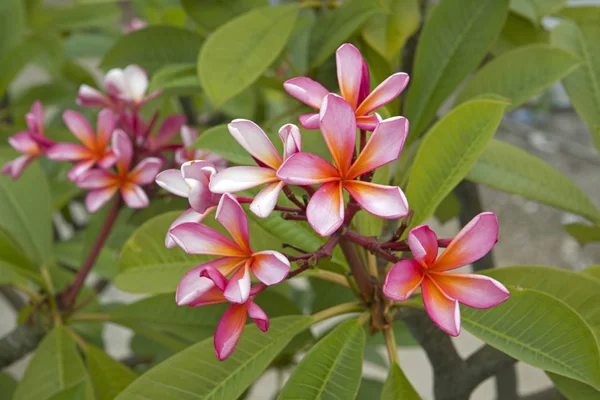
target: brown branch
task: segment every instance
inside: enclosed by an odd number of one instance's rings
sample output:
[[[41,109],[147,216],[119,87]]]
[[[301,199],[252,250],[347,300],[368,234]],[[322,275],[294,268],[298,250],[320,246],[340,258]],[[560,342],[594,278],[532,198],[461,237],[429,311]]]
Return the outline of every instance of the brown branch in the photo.
[[[20,325],[0,340],[0,370],[9,366],[20,359],[25,356],[36,348],[44,336],[47,331],[36,321],[29,324]]]

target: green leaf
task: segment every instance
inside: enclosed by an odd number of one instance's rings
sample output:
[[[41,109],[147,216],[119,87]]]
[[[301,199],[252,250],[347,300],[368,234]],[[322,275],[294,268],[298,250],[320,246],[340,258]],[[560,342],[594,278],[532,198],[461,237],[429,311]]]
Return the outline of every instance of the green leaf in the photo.
[[[87,379],[83,362],[78,353],[75,343],[64,327],[55,327],[41,342],[27,368],[14,396],[14,400],[45,400],[79,384]]]
[[[142,397],[148,400],[163,400],[169,398],[181,400],[196,400],[200,398],[206,400],[228,400],[237,398],[257,379],[275,358],[296,335],[307,329],[311,322],[311,317],[294,316],[271,319],[269,331],[263,333],[252,324],[246,327],[234,353],[226,360],[222,362],[215,357],[212,338],[207,339],[173,356],[155,367],[133,382],[117,399],[126,400],[136,397]]]
[[[420,400],[420,397],[415,390],[410,382],[404,374],[398,364],[394,363],[389,370],[388,376],[384,384],[382,393],[381,400],[395,400],[399,399],[406,400]]]
[[[152,218],[137,229],[124,245],[119,258],[119,271],[115,279],[115,285],[122,290],[134,293],[162,293],[175,292],[178,282],[188,270],[211,259],[207,256],[193,255],[187,255],[179,248],[167,249],[164,244],[166,232],[171,224],[182,212],[170,212]]]
[[[596,265],[592,265],[585,268],[582,272],[582,273],[592,277],[595,279],[600,280],[600,264]]]
[[[75,270],[79,270],[88,254],[84,252],[84,247],[81,235],[77,235],[69,241],[56,243],[54,247],[54,254],[58,262]],[[93,272],[106,279],[113,280],[117,273],[117,262],[118,258],[116,252],[104,246],[93,266]]]
[[[201,85],[213,105],[217,108],[255,82],[275,60],[284,48],[293,29],[298,14],[299,6],[295,5],[268,6],[253,10],[219,27],[206,41],[200,52],[198,59],[198,73]]]
[[[532,44],[503,54],[486,65],[469,81],[456,100],[456,105],[485,93],[494,93],[511,100],[508,110],[516,108],[532,97],[542,92],[554,83],[567,75],[579,66],[579,60],[566,51],[559,48],[544,44]]]
[[[0,393],[6,396],[6,400],[11,400],[15,391],[17,387],[17,381],[9,375],[4,373],[0,373]]]
[[[69,36],[64,43],[66,56],[73,59],[90,58],[102,58],[112,46],[115,39],[107,35],[99,33],[94,33],[78,32]]]
[[[501,120],[506,103],[492,100],[472,100],[454,109],[432,127],[422,141],[413,164],[406,193],[410,207],[415,211],[412,221],[412,227],[422,223],[435,212],[436,208],[451,191],[467,174],[494,134]]]
[[[442,0],[433,10],[422,30],[416,53],[411,86],[408,92],[405,115],[411,123],[412,141],[423,131],[435,116],[440,105],[477,66],[500,33],[505,19],[509,0]]]
[[[32,261],[41,264],[48,261],[52,252],[52,215],[50,190],[44,174],[37,163],[30,164],[16,182],[6,176],[0,176],[0,227],[10,234],[20,246],[31,257]],[[0,151],[0,165],[3,165],[17,156],[14,151],[3,148]]]
[[[0,59],[2,59],[9,51],[12,48],[20,42],[26,26],[25,22],[26,13],[22,0],[4,0],[0,2]]]
[[[136,378],[136,374],[126,366],[112,358],[101,349],[88,344],[86,351],[86,359],[92,384],[94,389],[96,400],[112,400],[128,386]]]
[[[420,5],[418,0],[385,0],[384,3],[387,10],[385,14],[372,17],[368,23],[363,29],[362,34],[366,42],[388,60],[391,60],[404,47],[406,40],[416,32],[419,27],[421,19]]]
[[[383,387],[383,382],[376,380],[363,377],[360,384],[359,390],[355,399],[356,400],[371,400],[378,399],[381,395]]]
[[[509,287],[511,294],[510,298],[500,305],[487,309],[475,309],[461,306],[463,325],[469,332],[496,348],[517,359],[538,368],[557,373],[600,388],[600,357],[597,343],[591,329],[575,311],[560,300],[539,291]]]
[[[564,376],[547,372],[547,374],[561,394],[570,400],[597,400],[600,396],[600,391],[586,384],[576,380],[568,378]]]
[[[437,207],[434,214],[437,220],[442,224],[444,224],[454,218],[458,216],[460,212],[460,204],[454,193],[450,192],[442,201]]]
[[[120,38],[102,59],[101,67],[105,70],[112,68],[123,68],[131,64],[137,64],[144,68],[151,74],[168,64],[188,64],[195,63],[198,52],[202,43],[202,38],[197,34],[189,30],[171,26],[152,26],[133,32]]]
[[[35,13],[32,17],[32,23],[38,31],[49,28],[54,29],[71,30],[80,28],[111,27],[115,24],[116,20],[121,16],[122,12],[118,4],[114,2],[97,2],[88,4],[76,4],[65,6],[57,6],[47,8],[40,12]]]
[[[528,20],[513,13],[509,12],[500,36],[492,49],[493,54],[497,56],[503,53],[529,44],[540,43],[548,43],[550,37],[549,32],[544,29],[543,26],[537,26]]]
[[[201,91],[195,64],[175,64],[173,65],[168,65],[162,68],[155,73],[150,83],[149,92],[158,90],[162,90],[165,95],[186,95],[195,94]]]
[[[596,242],[600,242],[600,226],[595,226],[587,225],[579,223],[572,223],[564,226],[565,231],[570,235],[577,240],[580,245],[583,246],[589,243]]]
[[[181,5],[189,16],[201,27],[207,31],[212,31],[228,21],[254,8],[268,5],[268,1],[264,0],[238,0],[233,2],[224,0],[205,0],[201,1],[195,0],[181,0]]]
[[[34,266],[25,253],[7,232],[0,227],[0,264],[5,269],[9,269],[13,272],[36,283],[41,283],[41,277],[38,269]]]
[[[330,11],[323,11],[315,22],[311,36],[310,55],[310,63],[312,67],[317,67],[324,63],[335,51],[338,47],[342,44],[370,18],[377,14],[385,11],[377,0],[346,0],[337,8]]]
[[[568,177],[555,169],[544,161],[517,147],[508,143],[497,140],[492,140],[467,175],[467,179],[502,191],[521,195],[529,199],[586,217],[591,221],[600,222],[600,213],[582,190]]]
[[[600,123],[600,25],[597,18],[596,21],[583,22],[577,25],[571,21],[566,20],[551,31],[551,43],[570,52],[579,58],[582,64],[580,67],[563,79],[565,89],[575,110],[586,123],[590,131],[597,150],[600,152],[600,130],[596,130]]]
[[[530,20],[534,23],[537,24],[541,23],[541,19],[545,16],[558,12],[567,5],[567,0],[511,0],[510,5],[510,10]]]
[[[233,163],[243,165],[253,165],[254,161],[250,155],[244,150],[228,131],[227,125],[226,124],[215,126],[203,132],[192,146],[193,148],[197,148],[209,150],[217,154]]]
[[[294,399],[351,399],[356,396],[360,383],[362,373],[363,351],[365,343],[365,335],[363,327],[355,320],[350,320],[342,323],[314,346],[295,369],[279,395],[277,400]]]

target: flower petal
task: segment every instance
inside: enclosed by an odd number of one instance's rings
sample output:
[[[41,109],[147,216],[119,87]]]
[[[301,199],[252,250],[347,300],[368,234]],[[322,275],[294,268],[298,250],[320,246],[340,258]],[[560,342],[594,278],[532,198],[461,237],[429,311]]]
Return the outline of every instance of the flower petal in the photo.
[[[215,219],[222,225],[224,226],[241,249],[250,252],[249,236],[248,229],[248,219],[243,209],[236,199],[231,194],[224,194],[221,198],[218,206]]]
[[[396,98],[403,90],[409,82],[409,75],[403,72],[394,74],[389,77],[373,90],[369,95],[358,107],[356,111],[356,115],[361,116],[367,114],[376,109],[388,103]]]
[[[363,68],[364,60],[358,49],[352,45],[346,43],[339,47],[336,52],[336,60],[338,83],[342,97],[349,102],[353,110],[357,107],[361,87],[361,83],[363,75]]]
[[[17,180],[22,173],[24,169],[35,157],[27,155],[23,155],[5,164],[2,169],[2,174],[11,176],[13,180]]]
[[[438,254],[438,248],[437,235],[426,225],[421,225],[414,228],[409,231],[407,241],[413,255],[413,257],[423,268],[427,268],[435,262]]]
[[[234,269],[240,262],[239,258],[224,257],[201,264],[187,272],[178,284],[176,295],[176,302],[178,306],[190,305],[196,306],[226,302],[223,292],[226,284],[226,279],[222,276]],[[208,271],[208,276],[202,274]]]
[[[122,99],[128,100],[132,100],[128,91],[126,80],[122,69],[115,68],[108,71],[104,78],[104,86],[107,92],[110,96],[115,97]]]
[[[214,337],[214,344],[217,356],[220,361],[227,359],[233,352],[241,336],[246,321],[247,309],[245,304],[232,304],[226,311],[220,321],[216,329]]]
[[[389,186],[353,180],[355,181],[344,181],[343,186],[359,204],[368,212],[382,218],[391,219],[405,217],[408,213],[408,203],[404,194],[400,188],[396,186]]]
[[[103,157],[101,158],[97,161],[98,166],[104,169],[107,169],[115,165],[117,161],[117,157],[115,153],[111,150],[107,150],[106,152],[105,150]]]
[[[307,219],[312,228],[321,236],[328,236],[332,234],[342,225],[344,217],[344,201],[342,191],[342,186],[340,182],[328,182],[319,188],[312,197],[307,207]]]
[[[299,116],[299,121],[301,126],[306,129],[310,130],[314,130],[319,129],[320,125],[320,117],[318,113],[311,113],[307,114],[303,114]]]
[[[330,94],[325,97],[320,112],[320,128],[328,148],[338,169],[343,176],[349,169],[355,149],[356,135],[356,120],[353,111],[348,102],[341,97],[334,94]]]
[[[95,163],[94,159],[81,161],[77,163],[71,168],[67,174],[68,179],[74,182],[78,182],[87,172],[91,170]]]
[[[129,173],[129,180],[134,183],[140,185],[145,185],[149,184],[153,182],[157,176],[163,163],[161,159],[154,157],[149,157],[140,161],[133,170]]]
[[[202,224],[190,222],[186,222],[178,225],[170,230],[171,237],[187,254],[200,254],[220,256],[246,257],[247,253],[241,250],[237,244],[217,231],[209,227]]]
[[[330,92],[319,83],[307,77],[297,77],[284,82],[284,88],[288,94],[300,101],[316,109],[320,108],[323,98]]]
[[[92,156],[92,154],[88,148],[84,146],[78,144],[72,143],[57,143],[50,148],[46,153],[47,157],[53,160],[60,161],[75,161],[85,159]]]
[[[292,124],[286,124],[279,129],[279,135],[282,141],[284,149],[284,160],[294,154],[302,151],[302,140],[301,133],[299,129],[296,125]]]
[[[432,266],[430,269],[438,272],[455,269],[478,260],[487,254],[493,247],[498,239],[498,221],[496,215],[490,212],[484,212],[474,217],[454,238],[449,245]]]
[[[216,169],[212,163],[205,161],[192,161],[184,163],[181,167],[181,173],[189,189],[189,194],[188,196],[191,207],[198,212],[202,213],[209,207],[216,205],[218,201],[218,196],[211,192],[209,188],[209,184],[211,176],[216,173]]]
[[[187,222],[194,222],[199,223],[203,221],[209,214],[216,210],[216,206],[208,208],[204,213],[198,213],[191,208],[189,208],[173,221],[168,230],[165,239],[165,246],[168,248],[172,248],[176,246],[175,242],[171,236],[170,231],[177,226]]]
[[[255,323],[260,330],[264,332],[268,331],[269,325],[269,321],[268,317],[264,311],[255,303],[251,300],[247,300],[246,304],[248,315]]]
[[[112,174],[106,171],[98,169],[94,169],[96,170],[91,170],[82,175],[81,176],[77,183],[78,187],[89,190],[101,189],[109,186],[113,186],[117,187],[117,181],[116,177]]]
[[[38,154],[40,151],[38,144],[34,139],[32,134],[28,132],[20,132],[13,135],[8,139],[9,144],[16,150],[21,153],[33,155]]]
[[[232,193],[252,188],[267,183],[278,181],[275,170],[261,167],[243,166],[245,167],[231,167],[217,173],[211,179],[209,189],[214,193]]]
[[[372,132],[382,120],[381,116],[376,113],[364,116],[360,116],[356,118],[357,126],[360,130],[361,129]]]
[[[510,294],[506,287],[496,280],[486,276],[474,274],[465,274],[437,273],[433,272],[429,275],[445,293],[450,297],[468,306],[480,309],[489,308],[497,305],[503,302],[509,298]]]
[[[250,210],[256,215],[261,218],[267,218],[271,213],[275,207],[279,197],[281,191],[285,185],[285,182],[279,181],[280,182],[275,182],[268,185],[259,192],[255,197],[250,206]]]
[[[421,285],[422,295],[425,308],[432,321],[441,329],[452,336],[458,336],[461,330],[460,311],[459,305],[457,301],[449,297],[443,292],[439,288],[432,279],[425,277]]]
[[[380,122],[359,155],[348,173],[348,178],[352,179],[371,171],[398,158],[403,147],[408,131],[408,120],[403,117],[393,117]]]
[[[98,210],[111,199],[118,189],[118,186],[109,186],[101,189],[90,191],[86,196],[85,202],[87,210],[92,213]]]
[[[116,127],[116,117],[110,109],[104,109],[98,114],[97,121],[97,145],[99,149],[103,149],[107,147],[111,140],[114,131]]]
[[[324,183],[339,180],[340,176],[338,171],[330,163],[316,155],[308,153],[296,153],[287,159],[282,165],[277,172],[277,177],[287,183],[299,185],[308,185]]]
[[[404,301],[420,286],[424,275],[421,267],[415,260],[407,259],[402,259],[391,268],[386,277],[382,292],[389,298],[396,301]]]
[[[96,140],[92,126],[89,123],[82,114],[71,110],[66,110],[63,114],[63,119],[65,123],[68,128],[86,147],[90,148],[95,148]]]
[[[117,166],[120,172],[130,171],[129,169],[133,154],[133,147],[131,141],[125,132],[119,129],[114,131],[112,138],[112,148],[117,157]]]
[[[181,131],[186,119],[184,115],[171,115],[164,120],[159,129],[154,142],[155,148],[161,148],[166,144],[175,136]]]
[[[228,126],[229,131],[236,141],[249,153],[254,157],[260,161],[273,169],[277,169],[281,165],[282,161],[281,157],[269,138],[261,128],[253,122],[245,119],[235,119]]]
[[[249,268],[249,260],[244,265],[236,271],[230,279],[224,292],[224,296],[229,302],[236,303],[244,303],[249,299],[251,283]]]
[[[26,121],[27,119],[29,129],[37,134],[42,135],[44,134],[44,129],[43,125],[44,119],[44,111],[42,103],[39,100],[34,102],[29,112],[26,116]]]
[[[143,69],[136,65],[130,65],[125,68],[123,72],[125,83],[126,83],[129,95],[128,98],[133,99],[137,103],[142,102],[148,88],[148,77],[146,73]]]
[[[288,274],[290,269],[290,262],[284,255],[276,251],[265,250],[264,251],[257,252],[252,255],[252,260],[251,269],[254,275],[262,282],[267,285],[272,285],[283,281]]]
[[[155,178],[155,182],[162,188],[169,192],[178,196],[187,198],[189,193],[190,189],[186,182],[183,178],[180,170],[176,169],[169,169],[159,173]]]
[[[140,186],[136,184],[131,184],[129,183],[121,186],[121,194],[124,201],[128,207],[136,209],[144,208],[148,206],[149,202],[148,196],[144,190]]]
[[[198,134],[197,130],[189,126],[185,125],[184,124],[181,128],[181,136],[184,147],[188,147],[192,145],[196,140],[198,138]]]
[[[94,108],[111,107],[112,105],[110,99],[99,91],[85,84],[80,86],[77,97],[77,103],[79,106],[86,107]]]

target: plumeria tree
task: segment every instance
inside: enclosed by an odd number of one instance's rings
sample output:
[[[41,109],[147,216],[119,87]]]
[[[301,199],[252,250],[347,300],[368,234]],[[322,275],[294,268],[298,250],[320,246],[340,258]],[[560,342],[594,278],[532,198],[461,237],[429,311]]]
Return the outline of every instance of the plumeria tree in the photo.
[[[32,1],[5,0],[0,7],[0,26],[10,26],[0,41],[2,103],[2,129],[11,148],[0,149],[0,292],[18,313],[16,328],[0,340],[0,368],[8,367],[29,353],[34,353],[20,381],[0,372],[0,397],[10,399],[230,399],[243,398],[312,399],[421,399],[415,387],[420,374],[401,357],[400,347],[421,346],[432,364],[434,399],[467,399],[487,378],[496,377],[499,399],[517,399],[514,364],[521,361],[545,371],[554,386],[530,398],[594,399],[600,397],[600,354],[599,343],[600,270],[592,265],[581,273],[548,266],[496,266],[491,253],[504,223],[478,197],[478,184],[511,193],[575,214],[588,221],[565,227],[582,244],[598,238],[600,215],[593,202],[565,175],[518,147],[493,138],[504,116],[562,80],[574,108],[589,127],[597,147],[600,139],[598,51],[600,10],[593,7],[566,8],[565,1],[499,0],[370,0],[268,2],[257,0],[227,3],[218,1],[80,2],[60,7]],[[20,93],[11,81],[31,62],[44,67],[53,80]],[[109,356],[111,339],[102,333],[109,322],[133,331],[127,359]],[[458,354],[452,339],[466,330],[485,343],[466,359]],[[133,302],[115,303],[106,290],[112,288],[144,296]],[[383,367],[388,372],[378,380],[363,376],[363,365]],[[437,227],[453,218],[461,224],[446,238]],[[280,377],[274,385],[261,378],[273,369]]]

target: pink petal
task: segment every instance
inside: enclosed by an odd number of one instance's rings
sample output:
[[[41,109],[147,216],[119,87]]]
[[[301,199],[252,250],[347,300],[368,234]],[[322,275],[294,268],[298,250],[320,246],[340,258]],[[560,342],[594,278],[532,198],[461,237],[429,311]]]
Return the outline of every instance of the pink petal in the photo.
[[[267,218],[272,212],[275,207],[279,197],[281,191],[285,185],[285,182],[279,181],[280,182],[275,182],[268,185],[259,192],[255,197],[250,206],[250,210],[256,215],[261,218]]]
[[[175,136],[182,130],[182,127],[185,122],[185,115],[173,115],[166,118],[161,125],[158,131],[157,135],[155,139],[155,145],[158,149],[166,144]]]
[[[170,232],[172,238],[187,254],[200,254],[220,256],[246,257],[247,253],[239,248],[237,244],[217,231],[204,225],[197,223],[188,222],[180,224],[173,228]]]
[[[386,277],[382,292],[389,298],[396,301],[403,301],[410,297],[413,292],[420,286],[424,275],[421,266],[414,260],[406,259],[402,259],[391,268]]]
[[[13,148],[19,152],[26,154],[34,155],[39,153],[40,149],[37,142],[33,139],[33,135],[28,132],[20,132],[8,138],[8,142]]]
[[[87,194],[85,201],[87,210],[92,213],[98,210],[111,199],[118,189],[117,185],[104,188],[100,189],[91,191]]]
[[[95,163],[94,159],[81,161],[75,164],[70,170],[67,174],[67,176],[70,180],[74,182],[78,182],[87,172],[91,170]],[[106,185],[102,185],[101,187],[108,186]]]
[[[200,275],[207,278],[211,280],[218,289],[222,292],[225,290],[228,282],[226,276],[231,272],[238,266],[241,261],[238,259],[222,258],[220,259],[214,260],[208,263],[215,263],[210,266],[208,266],[201,271]],[[220,261],[217,264],[216,261]],[[226,259],[226,261],[222,261]]]
[[[111,100],[106,96],[97,90],[85,84],[80,86],[77,97],[77,104],[83,107],[99,108],[112,106]]]
[[[114,131],[116,127],[116,117],[110,109],[104,109],[98,114],[97,121],[97,138],[98,148],[103,149],[107,147],[111,140]]]
[[[357,126],[360,130],[361,129],[372,132],[382,120],[379,114],[375,113],[370,115],[364,116],[360,116],[356,118]]]
[[[149,184],[153,182],[157,176],[163,163],[161,159],[154,157],[149,157],[140,161],[132,171],[130,172],[129,177],[130,181],[139,185],[145,185]]]
[[[414,228],[409,231],[407,241],[413,255],[413,257],[423,268],[427,268],[435,262],[438,254],[438,248],[437,235],[426,225],[421,225]]]
[[[233,352],[241,336],[246,321],[247,309],[245,304],[233,304],[226,310],[218,325],[214,337],[214,344],[218,359],[222,361],[228,358]]]
[[[248,315],[252,319],[260,330],[264,332],[268,331],[269,325],[269,321],[268,317],[264,311],[255,303],[251,300],[247,300],[246,304]]]
[[[279,180],[276,175],[276,171],[269,168],[257,167],[231,167],[219,172],[212,177],[210,183],[210,190],[214,193],[232,193],[252,188],[267,183],[275,182]]]
[[[131,208],[136,209],[144,208],[148,206],[149,202],[148,196],[142,188],[136,184],[126,184],[121,187],[121,194],[125,203]]]
[[[178,196],[187,198],[190,188],[186,182],[183,178],[180,170],[176,169],[171,169],[160,172],[156,177],[155,181],[159,186],[169,192]]]
[[[128,92],[128,96],[125,98],[132,99],[137,103],[142,102],[148,88],[148,78],[146,73],[143,69],[136,65],[129,65],[124,69],[123,73],[125,82],[127,86]]]
[[[192,161],[184,163],[181,167],[181,173],[185,182],[189,188],[189,192],[188,196],[191,207],[198,212],[202,213],[209,207],[216,205],[216,195],[210,191],[209,184],[211,176],[217,172],[212,163],[205,161]]]
[[[198,134],[197,130],[189,126],[185,125],[184,124],[181,128],[181,136],[184,147],[188,147],[192,145],[196,140],[198,138]]]
[[[310,130],[314,130],[319,129],[320,123],[320,118],[318,113],[312,113],[308,114],[303,114],[299,116],[299,121],[301,126],[306,129]]]
[[[177,226],[187,222],[194,222],[199,223],[203,221],[209,214],[216,210],[215,206],[209,208],[203,213],[198,213],[191,208],[190,208],[183,212],[180,216],[176,218],[170,226],[167,232],[165,239],[165,246],[168,248],[172,248],[176,246],[175,242],[172,238],[170,232],[172,230]]]
[[[307,207],[307,219],[312,228],[321,236],[328,236],[332,234],[342,225],[344,217],[344,201],[342,193],[342,186],[340,182],[328,182],[319,188],[312,197]]]
[[[32,106],[29,113],[26,115],[26,119],[29,129],[33,132],[40,135],[44,135],[44,129],[43,125],[44,119],[44,112],[42,104],[40,101],[35,101]]]
[[[215,219],[222,225],[224,226],[242,250],[249,252],[250,250],[248,228],[248,219],[243,209],[236,199],[231,194],[224,194],[221,198],[218,206]]]
[[[284,88],[288,94],[300,101],[316,109],[320,108],[323,98],[330,92],[319,83],[307,77],[298,77],[289,80],[284,83]]]
[[[370,82],[370,76],[369,69],[368,65],[363,58],[362,66],[361,83],[359,90],[359,94],[357,102],[357,105],[361,104],[364,100],[369,95],[371,91]]]
[[[2,169],[2,174],[11,176],[13,180],[18,179],[22,173],[24,169],[34,158],[34,157],[27,155],[23,155],[5,164]]]
[[[296,125],[292,124],[286,124],[279,129],[279,135],[282,141],[284,148],[284,159],[286,159],[292,155],[302,151],[302,141],[301,134],[299,129]]]
[[[129,171],[129,167],[132,159],[133,153],[133,147],[131,141],[125,132],[119,129],[114,131],[112,139],[112,148],[117,157],[117,166],[120,172]]]
[[[343,44],[336,52],[336,61],[338,82],[342,97],[349,102],[353,110],[357,107],[363,74],[363,67],[364,61],[358,49],[350,44]]]
[[[122,69],[115,68],[108,71],[104,79],[104,85],[107,92],[110,96],[118,98],[123,99],[131,100],[130,95],[128,93],[127,83]]]
[[[356,115],[361,116],[367,114],[376,109],[394,100],[403,90],[409,82],[409,76],[405,73],[396,73],[389,77],[373,90],[370,94],[359,106],[356,111]]]
[[[286,160],[282,165],[277,172],[277,177],[289,184],[304,185],[309,185],[323,183],[340,180],[340,176],[338,171],[330,163],[316,155],[308,153],[296,153]]]
[[[224,271],[230,271],[236,267],[241,261],[236,258],[224,257],[201,264],[187,272],[178,284],[176,295],[176,302],[178,306],[189,305],[196,306],[226,302],[223,292],[226,284],[226,280],[223,276]],[[207,272],[208,276],[204,273]]]
[[[348,173],[348,178],[352,179],[371,171],[398,158],[403,147],[408,131],[408,120],[403,117],[394,117],[384,120],[378,124],[363,150],[359,155]]]
[[[421,285],[422,296],[425,308],[432,321],[441,329],[452,336],[458,336],[461,330],[460,311],[459,305],[457,301],[449,297],[443,292],[439,288],[432,279],[425,277]]]
[[[254,157],[260,161],[273,169],[277,169],[281,165],[282,161],[281,157],[269,138],[260,127],[251,121],[242,119],[235,119],[228,126],[229,131],[236,141]]]
[[[438,272],[455,269],[473,262],[485,256],[493,247],[498,239],[498,221],[496,215],[490,212],[484,212],[474,217],[454,238],[450,244],[431,267],[430,270]]]
[[[408,213],[408,203],[404,194],[400,188],[396,186],[390,186],[380,185],[372,183],[359,181],[344,181],[343,186],[357,202],[368,212],[382,218],[391,219],[405,217]]]
[[[105,188],[109,186],[117,186],[117,178],[112,174],[106,171],[98,169],[94,169],[96,170],[91,170],[82,175],[81,176],[77,183],[78,187],[83,189],[92,190]]]
[[[249,269],[249,261],[247,261],[244,266],[238,269],[230,279],[224,292],[224,296],[229,302],[236,303],[244,303],[249,299],[251,283]]]
[[[481,309],[493,307],[503,302],[509,298],[510,294],[506,287],[499,282],[487,276],[472,274],[437,273],[433,272],[429,275],[448,296],[468,306]]]
[[[252,256],[252,260],[251,269],[255,276],[262,282],[267,285],[271,285],[276,284],[284,280],[288,274],[290,269],[290,261],[282,254],[275,251],[266,250],[255,253]]]
[[[63,119],[68,128],[86,147],[91,148],[95,148],[96,140],[92,126],[89,123],[82,114],[71,110],[68,110],[63,113]]]
[[[75,161],[80,160],[94,156],[87,147],[78,144],[70,143],[57,143],[48,150],[46,154],[48,158],[57,161]]]
[[[99,166],[104,169],[107,169],[115,165],[117,161],[117,157],[115,153],[111,150],[106,150],[103,157],[97,161],[98,166]]]
[[[341,97],[334,94],[330,94],[325,97],[320,112],[320,128],[326,143],[336,165],[341,174],[345,175],[350,166],[355,149],[356,133],[356,122],[353,110],[348,102]]]

